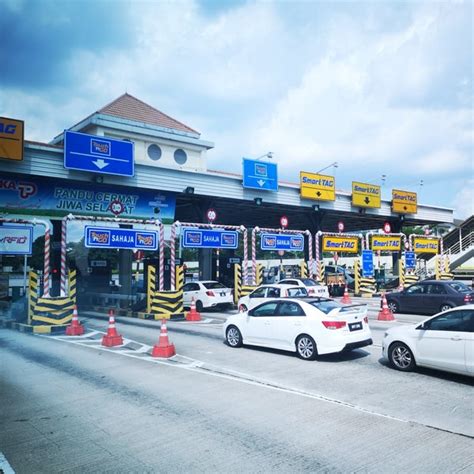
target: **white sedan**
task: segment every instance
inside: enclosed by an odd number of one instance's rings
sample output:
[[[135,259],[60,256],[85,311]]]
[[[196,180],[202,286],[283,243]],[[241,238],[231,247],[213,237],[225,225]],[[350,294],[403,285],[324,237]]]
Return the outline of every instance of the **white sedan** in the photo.
[[[250,293],[240,298],[238,302],[238,308],[240,312],[243,312],[249,310],[262,303],[276,298],[285,297],[307,297],[308,295],[307,291],[301,287],[289,285],[271,284],[273,285],[262,285],[260,286]]]
[[[474,376],[474,305],[464,305],[438,314],[417,325],[393,327],[385,333],[382,345],[383,354],[389,361],[392,367],[401,371],[412,371],[416,366],[420,366],[452,372],[460,374]]]
[[[329,294],[328,287],[319,283],[315,280],[310,278],[287,278],[282,280],[277,284],[282,284],[302,287],[306,289],[309,296],[317,296],[329,298]]]
[[[229,308],[233,306],[233,290],[216,281],[199,281],[195,282],[188,282],[183,287],[183,306],[190,308],[193,297],[195,302],[197,311],[200,312],[205,308],[222,307],[227,307]]]
[[[280,299],[266,302],[246,312],[238,313],[229,317],[224,326],[224,336],[228,345],[232,347],[239,347],[243,344],[266,347],[295,352],[301,358],[307,360],[313,360],[317,355],[340,352],[366,346],[372,344],[371,332],[368,324],[367,311],[367,305],[358,305],[344,306],[330,299],[314,298],[299,299],[291,298]]]

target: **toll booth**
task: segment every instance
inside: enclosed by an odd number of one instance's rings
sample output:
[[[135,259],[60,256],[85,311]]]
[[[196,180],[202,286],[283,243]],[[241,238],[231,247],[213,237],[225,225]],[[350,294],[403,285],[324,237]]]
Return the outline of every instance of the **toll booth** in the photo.
[[[165,259],[164,274],[164,290],[169,291],[167,290],[171,290],[171,259]],[[175,268],[182,265],[182,259],[180,258],[175,258]],[[155,265],[157,268],[158,264],[158,259],[154,259],[155,261]],[[147,270],[145,267],[145,275],[148,275]]]
[[[112,291],[114,285],[111,284],[112,280],[112,268],[109,260],[103,259],[89,259],[89,275],[87,281],[88,286],[88,290],[91,290],[95,293],[107,293]]]
[[[235,283],[235,279],[234,264],[241,264],[241,258],[233,256],[225,256],[227,257],[220,256],[219,261],[218,276],[216,273],[216,279],[220,282],[225,286],[229,288],[233,288]]]

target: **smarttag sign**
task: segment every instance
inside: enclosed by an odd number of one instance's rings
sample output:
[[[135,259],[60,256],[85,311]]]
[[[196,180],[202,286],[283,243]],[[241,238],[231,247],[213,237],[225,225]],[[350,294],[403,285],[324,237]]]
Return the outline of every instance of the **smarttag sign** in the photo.
[[[309,199],[313,200],[334,201],[336,197],[335,188],[335,178],[331,176],[311,173],[300,171],[300,194],[301,198]]]
[[[352,205],[354,206],[366,208],[381,208],[381,186],[370,184],[363,183],[359,182],[352,182]]]
[[[127,176],[134,176],[134,163],[133,142],[96,136],[76,132],[64,131],[64,167],[68,169],[73,169],[97,173]]]
[[[363,277],[373,277],[374,273],[373,256],[373,252],[370,250],[362,250],[362,271]]]
[[[417,210],[417,194],[413,192],[404,191],[393,189],[392,192],[392,211],[395,212],[405,214],[416,214]]]
[[[371,241],[371,249],[374,251],[389,251],[393,252],[401,250],[401,236],[373,235]]]
[[[272,191],[278,191],[278,175],[277,164],[265,162],[245,158],[243,160],[243,187],[248,188]]]
[[[130,229],[110,228],[105,227],[85,226],[85,246],[89,248],[107,248],[124,249],[157,250],[158,246],[158,235],[156,231],[150,231]]]
[[[9,225],[0,226],[0,255],[30,255],[32,252],[33,230],[33,226]]]
[[[208,229],[187,228],[182,229],[182,247],[187,248],[220,248],[236,249],[238,246],[238,232],[220,229],[206,230]]]
[[[330,236],[324,235],[322,239],[322,250],[329,252],[339,252],[358,253],[358,237]]]
[[[297,251],[304,251],[304,236],[300,234],[291,235],[287,234],[281,234],[261,233],[261,250],[274,250]]]
[[[0,117],[0,158],[17,161],[23,160],[24,144],[24,122],[20,120],[17,120],[4,117]]]
[[[439,243],[438,239],[432,239],[421,237],[415,237],[413,240],[413,249],[415,253],[429,253],[438,254],[439,250]]]

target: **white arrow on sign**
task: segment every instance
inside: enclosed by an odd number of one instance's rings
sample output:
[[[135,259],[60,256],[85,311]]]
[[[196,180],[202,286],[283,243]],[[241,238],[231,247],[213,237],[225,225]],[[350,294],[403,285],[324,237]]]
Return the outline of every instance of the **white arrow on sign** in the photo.
[[[102,159],[99,159],[96,161],[91,162],[96,165],[99,169],[102,169],[109,165],[110,164],[106,162]]]
[[[261,179],[258,181],[257,182],[261,188],[265,183],[265,181]]]

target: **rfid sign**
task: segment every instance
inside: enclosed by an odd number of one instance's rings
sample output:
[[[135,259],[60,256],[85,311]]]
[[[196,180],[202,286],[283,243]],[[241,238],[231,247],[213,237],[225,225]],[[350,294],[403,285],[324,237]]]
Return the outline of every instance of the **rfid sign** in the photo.
[[[373,255],[373,251],[369,250],[363,250],[362,253],[362,273],[363,277],[372,277],[374,274]]]
[[[33,226],[4,225],[0,227],[0,255],[32,255],[33,230]]]
[[[302,234],[291,235],[279,234],[261,233],[261,250],[273,250],[296,251],[304,251],[304,238]]]
[[[277,165],[273,163],[264,162],[243,158],[243,187],[270,191],[278,191],[278,178]]]
[[[182,232],[182,248],[217,248],[236,249],[238,246],[238,232],[236,231],[218,230],[220,229],[209,230],[190,228],[185,228]]]
[[[97,173],[126,176],[134,176],[134,162],[133,143],[128,141],[107,138],[69,131],[64,131],[64,167],[68,169],[73,169]]]
[[[128,229],[110,228],[87,226],[85,228],[85,246],[89,248],[107,248],[122,249],[157,250],[158,246],[157,231],[148,231]]]

